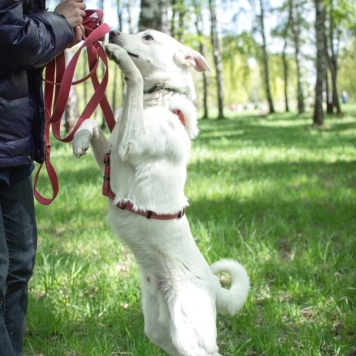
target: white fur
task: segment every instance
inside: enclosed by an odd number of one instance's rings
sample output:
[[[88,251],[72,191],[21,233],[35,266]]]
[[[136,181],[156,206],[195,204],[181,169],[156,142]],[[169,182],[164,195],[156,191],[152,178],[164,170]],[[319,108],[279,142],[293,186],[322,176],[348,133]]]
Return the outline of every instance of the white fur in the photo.
[[[209,69],[201,55],[160,32],[150,30],[134,35],[111,33],[110,42],[106,47],[107,55],[118,64],[125,75],[127,91],[122,113],[118,120],[108,143],[94,120],[86,120],[75,135],[73,142],[73,153],[79,157],[84,154],[91,143],[99,167],[103,170],[103,157],[111,147],[111,186],[116,195],[115,201],[109,201],[109,220],[114,231],[132,249],[141,271],[142,299],[145,322],[145,331],[150,340],[171,355],[182,356],[219,356],[216,340],[216,309],[233,314],[239,310],[246,300],[249,288],[249,280],[245,269],[235,260],[222,260],[215,263],[211,269],[195,244],[186,216],[172,220],[153,220],[116,207],[116,203],[121,200],[133,202],[136,209],[153,211],[159,214],[172,214],[179,211],[188,204],[184,191],[187,163],[192,139],[198,133],[195,107],[192,102],[195,97],[194,87],[189,70],[191,66],[200,71]],[[227,272],[232,275],[232,285],[229,290],[223,289],[214,273]],[[181,109],[185,119],[185,127],[179,120],[173,109]],[[161,88],[150,94],[142,94],[153,87]]]

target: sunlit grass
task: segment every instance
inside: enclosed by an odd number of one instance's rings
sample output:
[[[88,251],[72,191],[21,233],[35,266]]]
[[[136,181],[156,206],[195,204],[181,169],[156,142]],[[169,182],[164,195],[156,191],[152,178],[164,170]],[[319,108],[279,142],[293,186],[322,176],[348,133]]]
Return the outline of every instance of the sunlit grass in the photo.
[[[240,314],[234,317],[218,316],[220,350],[223,355],[348,355],[355,352],[356,244],[356,106],[348,105],[344,119],[327,118],[325,128],[313,130],[310,117],[291,114],[278,114],[267,117],[240,114],[231,116],[228,120],[200,120],[200,137],[193,144],[186,188],[190,203],[187,213],[192,231],[201,250],[210,263],[224,256],[236,258],[246,266],[252,282],[251,296]],[[60,194],[51,206],[37,205],[39,243],[36,270],[30,286],[30,302],[26,343],[26,355],[104,355],[156,356],[165,354],[149,343],[143,332],[143,317],[141,312],[138,271],[131,252],[113,236],[106,221],[106,200],[101,195],[101,175],[91,156],[78,160],[72,157],[70,145],[54,143],[52,159],[59,176]],[[38,189],[49,194],[46,181],[41,178]]]

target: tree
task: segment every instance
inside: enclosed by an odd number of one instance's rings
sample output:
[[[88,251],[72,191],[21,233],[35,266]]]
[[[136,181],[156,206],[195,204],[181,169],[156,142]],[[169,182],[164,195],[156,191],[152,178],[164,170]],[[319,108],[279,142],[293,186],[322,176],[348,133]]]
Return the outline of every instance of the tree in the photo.
[[[302,83],[301,64],[302,60],[301,55],[301,46],[300,39],[301,33],[302,13],[301,9],[302,3],[301,5],[301,0],[289,0],[290,10],[290,14],[291,28],[293,41],[295,52],[296,73],[297,81],[297,103],[298,113],[301,114],[305,112],[304,94],[303,89]]]
[[[259,0],[260,11],[260,15],[258,16],[259,24],[259,28],[260,34],[262,38],[262,46],[261,44],[262,53],[263,73],[264,85],[266,94],[266,98],[268,103],[269,109],[269,113],[274,113],[275,111],[271,93],[269,75],[269,68],[266,37],[265,26],[265,13],[264,0]]]
[[[277,9],[278,13],[282,18],[282,22],[278,24],[276,28],[271,32],[272,36],[281,37],[283,41],[282,58],[283,69],[284,93],[285,111],[289,112],[288,88],[289,86],[289,66],[288,59],[287,50],[290,40],[290,32],[292,12],[291,9],[291,0],[287,0],[287,3],[283,3],[281,7]],[[287,18],[285,21],[283,14],[285,11],[287,7],[288,13]]]
[[[209,0],[209,7],[211,19],[211,42],[213,50],[213,55],[216,72],[217,91],[218,105],[218,119],[225,119],[224,112],[224,102],[223,79],[222,64],[221,51],[221,47],[218,33],[217,24],[216,5],[215,0]]]
[[[201,28],[202,20],[200,1],[199,3],[195,0],[193,0],[193,4],[195,13],[195,24],[196,30],[198,37],[199,47],[199,51],[205,58],[205,48],[203,42],[203,32]],[[203,82],[203,114],[202,118],[207,120],[208,116],[208,83],[207,76],[205,72],[202,72]]]
[[[104,131],[106,127],[106,121],[104,115],[104,114],[100,109],[99,114],[100,115],[102,120],[101,123],[101,129]],[[104,10],[104,0],[99,0],[98,3],[98,9],[102,11]],[[105,69],[104,67],[104,63],[101,62],[100,65],[101,73],[104,73]]]
[[[117,99],[118,95],[117,91],[118,85],[118,78],[119,74],[118,65],[115,64],[113,70],[113,81],[112,98],[111,103],[112,101],[112,110],[115,116],[116,112]],[[121,1],[122,0],[118,0],[116,1],[117,7],[118,29],[120,31],[122,31],[123,25],[123,12],[122,10],[124,6]],[[124,81],[121,81],[121,85],[122,101],[124,100]],[[128,9],[128,17],[129,27],[131,30],[131,21],[130,10]],[[130,7],[130,0],[129,0],[127,6]]]
[[[141,0],[141,9],[139,21],[139,31],[143,31],[150,28],[164,32],[169,34],[168,15],[168,11],[170,4],[169,0]]]
[[[350,0],[340,0],[336,2],[335,0],[327,0],[325,8],[326,25],[325,40],[325,46],[327,65],[330,73],[332,90],[331,98],[328,112],[333,113],[335,107],[338,116],[343,116],[340,103],[337,84],[338,68],[339,52],[343,34],[351,21],[350,14],[354,10],[355,12],[355,5],[350,2]]]
[[[349,99],[353,99],[356,100],[356,82],[353,76],[349,74],[355,70],[356,66],[356,36],[352,37],[354,38],[348,40],[345,44],[340,53],[340,65],[338,79],[338,85],[341,89],[349,94]]]
[[[175,37],[179,42],[183,42],[184,40],[183,36],[184,34],[184,18],[187,11],[187,10],[184,4],[184,0],[172,0],[172,8],[171,29],[171,33],[172,37]],[[176,21],[176,20],[177,15],[178,17],[178,21]],[[178,22],[178,26],[176,26],[177,22]]]
[[[325,97],[326,105],[326,110],[327,114],[333,114],[333,102],[332,97],[330,94],[329,77],[328,72],[329,71],[325,70],[325,87],[326,99]],[[325,55],[327,59],[328,53],[327,55],[328,50],[327,47],[328,47],[327,43],[326,32],[324,35],[325,41],[324,39],[325,45]]]
[[[236,104],[245,105],[249,100],[253,100],[251,93],[254,89],[252,88],[260,85],[259,81],[252,80],[253,72],[258,72],[258,67],[254,59],[257,55],[256,54],[260,49],[250,32],[244,32],[236,36],[233,34],[231,35],[227,34],[223,37],[222,56],[224,75],[224,87],[225,91],[224,98],[229,104],[233,108],[237,109]],[[253,101],[257,102],[257,98]]]
[[[324,123],[323,100],[323,81],[325,77],[326,66],[325,59],[325,43],[324,39],[325,33],[325,10],[323,0],[314,0],[315,4],[315,15],[316,13],[315,22],[316,48],[317,49],[316,60],[316,74],[315,97],[315,102],[313,118],[313,124],[316,126],[322,126]]]
[[[65,131],[67,134],[72,131],[77,121],[79,116],[78,103],[78,98],[75,86],[73,84],[70,88],[67,104],[65,108],[64,117],[64,125]],[[66,65],[69,63],[73,55],[73,52],[68,50],[64,52]]]

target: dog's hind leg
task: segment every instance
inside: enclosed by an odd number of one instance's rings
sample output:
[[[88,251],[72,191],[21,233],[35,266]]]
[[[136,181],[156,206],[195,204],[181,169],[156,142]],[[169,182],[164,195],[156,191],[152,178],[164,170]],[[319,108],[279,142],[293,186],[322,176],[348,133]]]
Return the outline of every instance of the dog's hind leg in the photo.
[[[165,351],[172,356],[180,356],[172,341],[170,333],[170,321],[169,310],[167,304],[158,288],[158,283],[156,278],[152,275],[142,274],[141,280],[142,292],[142,302],[144,315],[145,329],[145,333],[152,343],[163,349]]]
[[[180,355],[189,356],[219,356],[218,349],[216,342],[216,311],[215,300],[208,290],[193,281],[191,281],[180,284],[179,289],[174,292],[175,296],[171,296],[169,305],[171,320],[171,334],[172,340]]]

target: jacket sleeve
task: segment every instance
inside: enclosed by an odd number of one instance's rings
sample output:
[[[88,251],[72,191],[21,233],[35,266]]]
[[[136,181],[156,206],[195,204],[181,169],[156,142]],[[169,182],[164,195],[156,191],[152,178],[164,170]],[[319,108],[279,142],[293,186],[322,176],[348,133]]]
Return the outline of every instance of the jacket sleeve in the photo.
[[[28,68],[41,67],[55,57],[74,41],[74,30],[63,16],[46,11],[37,13],[32,13],[27,16],[24,15],[21,0],[0,0],[0,48],[1,52],[0,61],[0,71]]]

